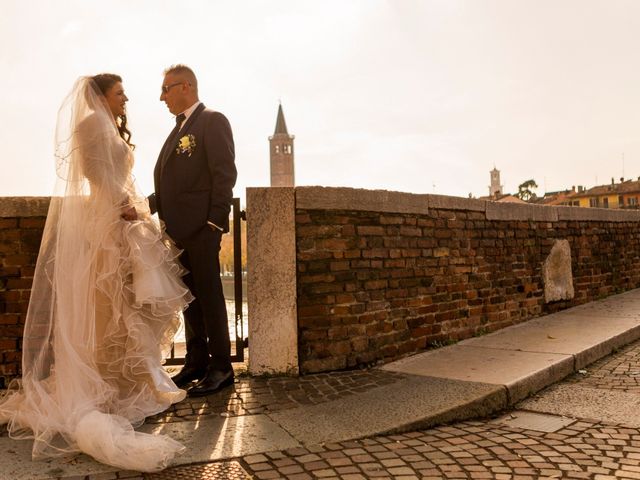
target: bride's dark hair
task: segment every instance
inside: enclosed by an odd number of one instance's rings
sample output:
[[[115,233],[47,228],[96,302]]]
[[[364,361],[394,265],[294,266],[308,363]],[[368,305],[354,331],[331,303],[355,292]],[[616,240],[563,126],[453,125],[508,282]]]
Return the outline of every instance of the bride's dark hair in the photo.
[[[105,73],[95,75],[91,78],[103,96],[106,96],[106,92],[117,83],[122,82],[122,78],[118,74]],[[119,134],[133,150],[136,146],[130,142],[131,134],[127,127],[127,119],[126,114],[118,117],[116,121]]]

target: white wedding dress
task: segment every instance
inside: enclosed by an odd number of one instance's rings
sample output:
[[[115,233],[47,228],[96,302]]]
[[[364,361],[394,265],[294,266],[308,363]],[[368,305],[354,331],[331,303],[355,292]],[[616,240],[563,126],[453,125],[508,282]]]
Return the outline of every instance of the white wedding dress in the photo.
[[[7,423],[11,438],[33,439],[33,459],[85,452],[101,462],[125,469],[150,472],[163,469],[185,447],[167,436],[147,434],[133,431],[148,416],[156,414],[185,398],[186,393],[176,387],[162,367],[162,357],[168,350],[179,323],[179,315],[193,298],[179,277],[184,273],[175,259],[179,253],[151,218],[145,198],[136,191],[131,172],[133,161],[131,149],[119,135],[113,120],[90,78],[80,78],[60,110],[56,134],[58,187],[52,198],[36,268],[24,333],[22,379],[14,383],[0,398],[0,424]],[[127,221],[120,217],[126,204],[136,207],[138,221]]]

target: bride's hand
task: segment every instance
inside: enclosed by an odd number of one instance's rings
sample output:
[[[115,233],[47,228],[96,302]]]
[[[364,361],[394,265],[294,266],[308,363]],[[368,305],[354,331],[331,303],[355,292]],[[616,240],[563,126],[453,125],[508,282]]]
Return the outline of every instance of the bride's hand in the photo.
[[[122,218],[127,221],[134,221],[138,219],[138,217],[136,209],[132,206],[126,209],[125,209],[121,215],[121,219]]]

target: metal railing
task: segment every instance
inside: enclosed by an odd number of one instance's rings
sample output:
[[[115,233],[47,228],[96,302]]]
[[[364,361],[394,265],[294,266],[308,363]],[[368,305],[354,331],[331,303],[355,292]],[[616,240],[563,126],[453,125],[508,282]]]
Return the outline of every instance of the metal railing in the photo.
[[[234,311],[235,339],[231,339],[233,344],[235,344],[235,352],[232,351],[231,362],[244,362],[244,349],[248,347],[248,340],[245,336],[243,317],[243,289],[242,282],[243,278],[242,259],[242,230],[241,225],[242,221],[246,221],[246,212],[240,209],[240,198],[233,198],[232,203],[232,218],[233,252],[234,294],[235,300]],[[184,364],[185,358],[181,356],[176,356],[175,347],[175,342],[171,346],[170,356],[165,361],[165,365],[180,365]]]

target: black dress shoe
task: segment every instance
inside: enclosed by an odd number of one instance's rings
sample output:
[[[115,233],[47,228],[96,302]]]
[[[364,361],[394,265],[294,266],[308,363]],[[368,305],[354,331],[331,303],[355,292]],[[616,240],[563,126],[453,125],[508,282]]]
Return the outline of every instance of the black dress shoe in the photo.
[[[172,381],[175,383],[178,388],[184,388],[190,384],[194,381],[200,380],[206,376],[207,371],[206,367],[202,368],[185,365],[178,374],[172,377]]]
[[[208,395],[216,392],[227,386],[232,385],[234,381],[234,370],[224,371],[217,370],[210,368],[207,372],[206,376],[195,385],[188,390],[188,396],[197,397]]]

